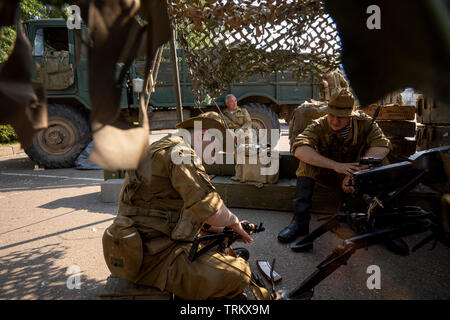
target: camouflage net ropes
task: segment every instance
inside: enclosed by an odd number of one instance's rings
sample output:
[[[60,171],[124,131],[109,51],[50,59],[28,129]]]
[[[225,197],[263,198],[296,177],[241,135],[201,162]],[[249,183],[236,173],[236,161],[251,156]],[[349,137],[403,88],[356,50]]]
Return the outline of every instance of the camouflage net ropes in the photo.
[[[340,64],[340,47],[338,34],[333,22],[325,10],[322,1],[291,0],[238,0],[169,0],[169,14],[177,27],[178,42],[184,51],[193,81],[193,91],[198,103],[201,95],[207,94],[212,97],[217,97],[226,92],[232,82],[245,81],[254,74],[269,74],[276,70],[291,70],[293,79],[299,81],[310,76],[320,76],[328,68],[335,69]]]

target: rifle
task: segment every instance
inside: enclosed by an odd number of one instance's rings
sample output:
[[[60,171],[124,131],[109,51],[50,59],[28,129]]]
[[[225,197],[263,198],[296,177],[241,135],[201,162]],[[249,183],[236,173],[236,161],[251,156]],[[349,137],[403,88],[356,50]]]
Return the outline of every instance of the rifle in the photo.
[[[237,240],[242,237],[231,229],[232,228],[225,227],[222,232],[203,236],[196,236],[191,247],[188,258],[191,262],[212,248],[218,246],[217,252],[223,252],[229,247]],[[264,231],[265,229],[262,222],[257,226],[251,223],[243,222],[241,224],[243,229],[250,235],[254,233],[258,233]],[[210,242],[203,247],[199,250],[199,245],[203,242]]]
[[[366,213],[345,211],[340,211],[300,241],[289,245],[294,252],[303,252],[313,248],[313,241],[342,222],[347,222],[356,234],[347,238],[327,257],[318,265],[316,270],[296,288],[291,291],[285,291],[281,294],[283,299],[299,299],[312,298],[314,287],[340,267],[346,263],[356,250],[406,236],[431,230],[431,234],[417,244],[411,251],[414,252],[427,243],[434,240],[433,249],[438,240],[450,248],[450,232],[442,226],[443,217],[438,213],[424,210],[420,207],[407,205],[404,200],[407,193],[420,183],[432,186],[437,183],[449,181],[441,158],[443,153],[449,153],[450,145],[414,153],[406,161],[354,173],[351,180],[351,185],[356,189],[356,195],[366,202],[367,208]]]

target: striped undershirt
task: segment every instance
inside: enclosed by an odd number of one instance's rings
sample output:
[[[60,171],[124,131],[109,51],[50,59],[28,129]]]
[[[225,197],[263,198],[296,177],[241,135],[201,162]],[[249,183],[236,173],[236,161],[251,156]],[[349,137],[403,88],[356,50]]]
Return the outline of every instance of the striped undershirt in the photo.
[[[345,140],[349,134],[350,130],[350,126],[349,123],[346,127],[339,131],[340,136]]]

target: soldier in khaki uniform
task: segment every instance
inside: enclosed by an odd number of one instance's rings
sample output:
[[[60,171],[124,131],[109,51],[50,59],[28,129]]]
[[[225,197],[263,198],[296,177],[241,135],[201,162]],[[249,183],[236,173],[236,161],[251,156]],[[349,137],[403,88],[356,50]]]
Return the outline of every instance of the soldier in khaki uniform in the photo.
[[[294,140],[291,150],[300,161],[300,165],[296,172],[297,178],[297,186],[293,205],[294,217],[291,223],[279,233],[278,238],[280,242],[287,243],[294,241],[298,236],[309,234],[309,226],[311,201],[316,180],[322,182],[327,185],[332,184],[337,187],[342,186],[344,192],[349,193],[353,191],[351,187],[344,187],[352,173],[361,169],[358,161],[361,156],[376,157],[384,158],[392,148],[390,143],[376,123],[372,124],[372,119],[360,111],[354,111],[354,100],[352,94],[344,88],[334,99],[330,101],[326,110],[327,115],[315,120],[300,134]]]
[[[226,101],[225,101],[227,108],[223,112],[226,123],[227,128],[235,130],[240,129],[246,130],[251,129],[252,125],[252,121],[250,116],[248,112],[245,108],[240,108],[237,104],[237,100],[235,96],[231,94],[226,96]]]
[[[338,72],[334,71],[327,71],[324,75],[320,84],[320,101],[329,101],[343,89],[348,89],[348,84],[346,80],[343,75]]]
[[[234,139],[235,143],[252,143],[254,140],[252,132],[247,131],[252,128],[252,121],[250,116],[248,112],[245,108],[238,107],[237,100],[235,96],[231,94],[226,96],[225,101],[227,108],[223,112],[224,117],[225,125],[227,129],[235,130],[234,132],[235,134]],[[240,139],[239,134],[246,135],[241,138]],[[241,129],[244,131],[237,131]],[[241,141],[242,138],[245,141]]]
[[[178,136],[167,136],[149,146],[137,170],[127,172],[120,195],[118,216],[111,227],[106,230],[103,240],[104,255],[108,266],[113,274],[126,278],[138,284],[152,286],[172,293],[184,299],[232,298],[242,293],[249,284],[251,275],[249,264],[242,258],[220,253],[212,250],[202,255],[192,262],[188,261],[188,254],[194,237],[206,229],[211,232],[220,232],[226,225],[242,236],[243,242],[249,243],[253,240],[242,228],[240,221],[225,205],[205,172],[202,162],[185,138]],[[201,139],[205,133],[205,129],[218,129],[223,133],[225,129],[218,114],[212,111],[178,124],[177,128],[190,129],[191,139],[197,139],[193,129],[195,120],[202,122]],[[204,151],[210,142],[202,142]],[[188,159],[179,164],[174,159]]]
[[[338,72],[327,71],[324,75],[320,84],[320,102],[312,99],[305,102],[294,111],[292,118],[289,122],[289,141],[291,148],[298,133],[299,134],[314,120],[326,114],[327,102],[329,102],[331,98],[339,93],[343,89],[348,89],[348,84],[343,75]]]
[[[313,120],[321,117],[326,114],[327,106],[327,102],[317,101],[311,99],[305,102],[296,109],[289,123],[289,142],[290,146],[292,146],[297,135],[303,132],[309,124],[311,124]]]

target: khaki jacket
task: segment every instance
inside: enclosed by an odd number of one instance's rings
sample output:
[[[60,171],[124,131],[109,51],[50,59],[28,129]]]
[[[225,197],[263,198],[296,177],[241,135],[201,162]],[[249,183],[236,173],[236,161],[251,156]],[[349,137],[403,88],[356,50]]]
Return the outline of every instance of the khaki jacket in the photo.
[[[369,147],[386,147],[392,150],[392,146],[389,140],[385,136],[376,122],[371,125],[373,119],[359,110],[356,115],[351,118],[350,125],[350,132],[345,140],[336,132],[332,130],[327,121],[327,115],[313,121],[304,131],[295,138],[291,151],[294,153],[296,148],[303,145],[308,145],[314,149],[323,156],[339,162],[357,162]],[[311,168],[317,168],[300,161],[300,165],[296,172],[296,176],[311,176],[309,172]]]
[[[217,212],[223,203],[211,182],[200,160],[192,148],[186,145],[181,137],[173,137],[167,136],[152,144],[149,148],[135,173],[127,172],[124,183],[121,190],[119,204],[119,215],[131,217],[137,225],[139,231],[146,234],[148,240],[156,235],[164,236],[171,240],[192,241],[200,230],[205,220]],[[175,164],[173,159],[184,159],[187,163]]]
[[[248,112],[245,108],[237,107],[237,109],[233,114],[227,109],[226,108],[223,112],[225,121],[226,121],[226,125],[228,126],[228,129],[232,129],[235,130],[240,129],[240,128],[244,130],[249,129],[252,127],[252,121],[250,116]]]

